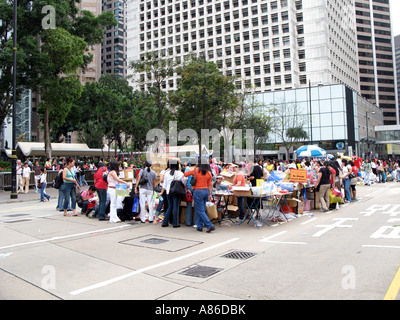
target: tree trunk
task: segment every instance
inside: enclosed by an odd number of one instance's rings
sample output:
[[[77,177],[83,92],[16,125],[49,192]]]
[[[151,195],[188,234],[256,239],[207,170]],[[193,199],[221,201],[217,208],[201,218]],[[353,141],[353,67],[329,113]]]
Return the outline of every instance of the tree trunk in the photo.
[[[49,118],[49,110],[47,106],[46,109],[44,119],[44,132],[45,150],[46,158],[52,159],[51,152],[52,151],[50,137]]]

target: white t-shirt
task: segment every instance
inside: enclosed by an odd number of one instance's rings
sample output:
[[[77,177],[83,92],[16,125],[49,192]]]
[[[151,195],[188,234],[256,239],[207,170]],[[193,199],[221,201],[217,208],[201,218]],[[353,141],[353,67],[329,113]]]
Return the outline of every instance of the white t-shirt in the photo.
[[[40,175],[40,183],[42,183],[46,182],[47,174],[44,173]]]
[[[31,171],[29,167],[23,167],[22,174],[23,178],[28,178],[30,177],[30,173]]]
[[[169,171],[165,173],[164,182],[163,188],[165,189],[167,194],[169,194],[170,189],[172,181],[177,180],[183,180],[181,179],[185,176],[184,175],[180,170],[175,170],[174,176],[173,174],[172,176],[170,171]]]

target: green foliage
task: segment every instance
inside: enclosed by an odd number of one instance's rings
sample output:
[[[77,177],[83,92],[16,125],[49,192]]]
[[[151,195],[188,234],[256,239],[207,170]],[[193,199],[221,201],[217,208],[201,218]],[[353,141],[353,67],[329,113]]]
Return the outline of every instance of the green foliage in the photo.
[[[90,11],[79,11],[76,5],[81,0],[18,0],[17,7],[18,20],[17,59],[17,95],[24,89],[31,89],[41,92],[43,100],[40,109],[46,135],[45,143],[49,144],[50,126],[59,128],[64,122],[68,110],[72,109],[73,103],[71,99],[79,96],[80,89],[76,85],[75,78],[71,78],[61,85],[72,86],[72,91],[66,98],[58,78],[56,77],[76,75],[78,67],[85,69],[92,59],[92,54],[87,53],[88,47],[102,42],[104,32],[102,28],[118,24],[112,13],[108,12],[95,17]],[[12,72],[13,58],[12,42],[13,30],[13,3],[7,0],[0,0],[0,122],[4,121],[11,109],[11,97],[13,86],[13,76]],[[45,29],[42,25],[42,20],[48,13],[42,13],[42,8],[48,4],[55,8],[56,29]],[[57,95],[63,96],[67,101],[57,99]],[[48,124],[49,118],[52,123]],[[61,102],[61,106],[56,104]],[[58,107],[61,111],[57,112]]]
[[[226,127],[228,118],[233,115],[238,105],[238,101],[232,77],[224,76],[213,62],[209,62],[201,58],[191,57],[193,58],[179,69],[178,73],[181,77],[179,85],[171,100],[177,108],[177,115],[178,125],[179,129],[188,128],[194,129],[200,137],[201,129],[215,129],[220,130]]]

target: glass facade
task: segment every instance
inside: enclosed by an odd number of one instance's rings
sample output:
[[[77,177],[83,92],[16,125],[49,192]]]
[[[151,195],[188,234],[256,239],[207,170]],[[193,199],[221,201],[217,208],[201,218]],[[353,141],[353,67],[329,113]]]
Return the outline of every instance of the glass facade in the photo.
[[[266,112],[270,112],[271,108],[280,108],[287,109],[289,105],[295,106],[296,112],[301,120],[298,122],[307,133],[309,137],[308,141],[303,141],[323,144],[333,146],[335,150],[337,142],[344,142],[346,147],[353,144],[353,150],[359,140],[358,125],[357,98],[357,94],[343,85],[335,85],[321,86],[309,88],[303,88],[288,90],[259,93],[255,94],[257,100],[264,108]],[[270,132],[269,141],[272,143],[281,143],[279,137],[283,133]],[[286,115],[293,118],[293,112]],[[284,130],[290,129],[286,127]]]

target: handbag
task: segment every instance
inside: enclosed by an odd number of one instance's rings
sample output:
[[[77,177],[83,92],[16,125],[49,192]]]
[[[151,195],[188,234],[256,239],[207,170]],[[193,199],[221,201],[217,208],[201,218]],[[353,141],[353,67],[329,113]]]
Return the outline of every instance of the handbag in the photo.
[[[145,169],[143,169],[143,176],[141,176],[139,183],[139,185],[144,185],[148,183],[148,180],[146,176],[145,178]]]
[[[195,186],[196,182],[196,169],[195,167],[193,176],[190,182],[191,185],[194,186]]]
[[[183,198],[186,194],[186,189],[182,181],[178,180],[173,180],[171,184],[170,189],[169,195],[175,197]]]
[[[108,176],[108,172],[103,168],[105,168],[103,165],[102,170],[102,175],[103,181],[107,182],[108,184],[108,178],[107,180]]]
[[[155,192],[160,193],[162,191],[162,187],[161,184],[158,184],[154,189]]]
[[[184,198],[182,200],[185,202],[189,202],[189,203],[193,202],[193,195],[191,191],[186,188],[185,189],[185,193],[186,191]]]

